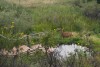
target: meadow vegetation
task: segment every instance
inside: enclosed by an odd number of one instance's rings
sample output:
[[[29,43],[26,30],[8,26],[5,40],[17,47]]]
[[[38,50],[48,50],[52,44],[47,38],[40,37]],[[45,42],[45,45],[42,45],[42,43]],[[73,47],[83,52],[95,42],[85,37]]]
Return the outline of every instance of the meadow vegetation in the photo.
[[[100,52],[100,12],[100,4],[97,4],[96,0],[26,0],[0,0],[0,49],[4,49],[4,48],[8,50],[13,48],[14,46],[18,47],[20,45],[28,45],[28,46],[40,43],[41,44],[44,46],[48,47],[51,46],[57,46],[57,44],[70,44],[75,43],[79,45],[86,46],[90,48],[96,52]],[[99,67],[97,66],[90,65],[93,64],[91,63],[95,61],[95,64],[99,64],[100,62],[100,53],[95,55],[98,55],[93,58],[95,59],[87,60],[86,58],[82,57],[81,56],[82,60],[77,60],[74,64],[74,62],[71,63],[77,66],[69,66],[72,67]],[[45,62],[49,60],[45,58],[47,56],[43,54],[39,54],[38,51],[35,56],[37,58],[29,59],[33,57],[33,56],[30,57],[29,55],[28,57],[25,55],[24,57],[22,54],[23,58],[27,58],[25,64],[23,60],[23,64],[21,67],[24,65],[25,65],[28,67],[26,64],[30,63],[30,59],[33,62],[32,60],[33,60],[37,61],[33,63],[31,64],[35,64],[36,66],[37,67],[42,67],[40,61],[43,61],[44,64],[46,64],[46,66],[42,66],[43,67],[48,67],[49,63],[47,63]],[[60,33],[58,30],[59,28],[63,28],[65,30],[63,31],[68,31],[73,33],[73,37],[67,38],[62,38]],[[83,60],[82,64],[86,64],[83,66],[80,66],[76,64]],[[65,67],[66,65],[65,63],[65,66],[61,66],[58,64],[60,66],[54,66],[57,67]],[[18,60],[16,60],[16,62],[19,61],[22,62],[18,57]],[[29,35],[29,37],[24,37],[25,35]],[[69,64],[69,61],[66,63]],[[90,64],[86,66],[85,65],[87,64]],[[39,64],[41,65],[39,66],[37,66]],[[3,57],[2,60],[4,60]],[[10,61],[12,59],[11,57]],[[35,65],[31,66],[34,67],[34,66]],[[89,35],[91,36],[86,36]],[[9,57],[8,60],[9,62]],[[1,57],[0,59],[1,61]],[[11,66],[13,67],[13,65]],[[70,58],[69,59],[70,61]],[[19,65],[20,67],[20,64]]]

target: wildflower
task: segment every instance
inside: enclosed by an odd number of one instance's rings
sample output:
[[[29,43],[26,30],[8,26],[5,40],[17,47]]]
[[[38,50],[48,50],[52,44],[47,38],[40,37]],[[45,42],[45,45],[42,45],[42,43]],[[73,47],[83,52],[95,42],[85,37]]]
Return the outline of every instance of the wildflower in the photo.
[[[11,28],[14,28],[14,25],[11,25]]]
[[[34,44],[34,42],[31,43]]]
[[[23,32],[19,34],[22,36],[25,34]]]
[[[4,32],[5,31],[2,31],[2,35]]]
[[[14,22],[11,23],[14,24]]]
[[[7,27],[4,27],[4,29],[7,29]]]
[[[34,44],[34,41],[31,41],[32,44]]]
[[[78,45],[80,44],[79,42]]]

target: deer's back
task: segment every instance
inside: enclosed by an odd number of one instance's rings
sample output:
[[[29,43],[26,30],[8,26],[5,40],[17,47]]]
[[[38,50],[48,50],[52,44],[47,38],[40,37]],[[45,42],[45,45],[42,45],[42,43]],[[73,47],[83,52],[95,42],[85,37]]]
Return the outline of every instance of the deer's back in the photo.
[[[65,37],[69,37],[73,36],[72,33],[73,32],[62,32],[62,36]]]

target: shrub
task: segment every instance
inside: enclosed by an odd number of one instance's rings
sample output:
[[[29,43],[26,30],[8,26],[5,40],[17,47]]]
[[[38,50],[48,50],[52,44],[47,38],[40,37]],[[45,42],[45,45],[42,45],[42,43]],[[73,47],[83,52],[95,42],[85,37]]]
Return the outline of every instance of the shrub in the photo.
[[[100,18],[100,9],[99,5],[98,5],[94,3],[88,3],[83,9],[84,14],[88,17],[98,19]]]

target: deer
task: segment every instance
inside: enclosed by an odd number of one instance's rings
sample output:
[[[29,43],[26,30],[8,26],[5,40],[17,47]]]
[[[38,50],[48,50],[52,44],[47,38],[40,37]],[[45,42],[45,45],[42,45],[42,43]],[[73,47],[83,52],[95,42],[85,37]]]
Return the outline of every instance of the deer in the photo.
[[[64,38],[72,37],[73,36],[72,32],[64,32],[62,28],[58,29],[58,31],[60,31],[61,36]]]

